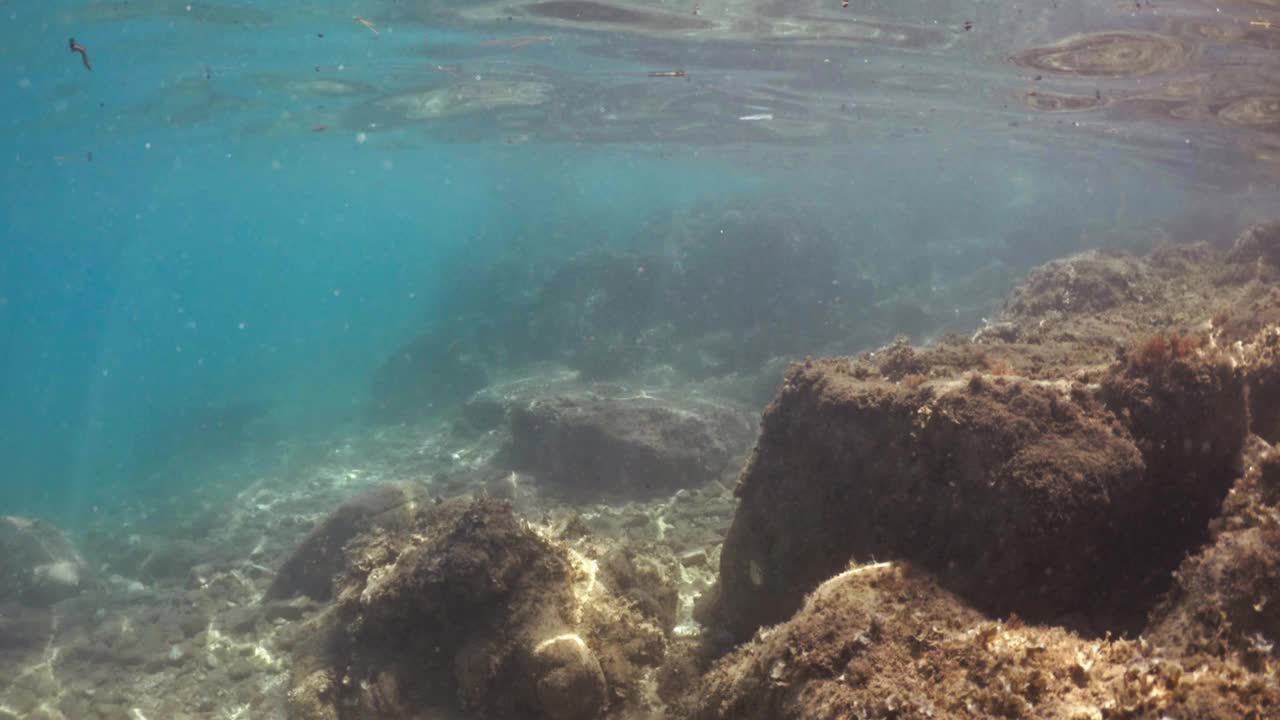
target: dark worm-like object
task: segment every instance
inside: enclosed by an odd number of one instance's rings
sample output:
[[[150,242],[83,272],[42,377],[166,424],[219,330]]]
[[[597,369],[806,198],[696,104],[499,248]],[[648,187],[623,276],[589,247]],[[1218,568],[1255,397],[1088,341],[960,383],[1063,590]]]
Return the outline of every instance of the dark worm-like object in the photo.
[[[74,38],[70,38],[69,43],[70,51],[80,53],[84,65],[87,70],[91,70],[91,64],[85,47],[76,42]]]

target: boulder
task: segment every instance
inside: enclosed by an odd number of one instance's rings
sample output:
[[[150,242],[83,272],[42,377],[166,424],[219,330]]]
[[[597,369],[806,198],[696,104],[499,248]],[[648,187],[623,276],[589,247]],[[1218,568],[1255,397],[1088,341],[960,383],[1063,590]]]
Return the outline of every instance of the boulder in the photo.
[[[1120,364],[1097,386],[978,375],[911,384],[852,377],[838,361],[816,361],[795,367],[765,416],[759,441],[736,490],[741,500],[721,557],[721,609],[732,632],[744,638],[761,625],[776,623],[796,611],[805,592],[853,559],[908,559],[936,573],[943,584],[987,612],[1118,628],[1141,620],[1183,555],[1206,536],[1207,525],[1237,474],[1246,418],[1242,374],[1221,364],[1178,363],[1144,374]],[[1210,415],[1217,423],[1197,423]]]
[[[1144,640],[1089,641],[1060,628],[1030,625],[1014,618],[1005,623],[991,621],[939,586],[931,576],[901,562],[853,566],[820,584],[793,617],[750,641],[717,663],[693,692],[679,716],[697,720],[771,720],[775,718],[887,718],[949,720],[977,720],[991,718],[1042,718],[1047,720],[1190,717],[1245,720],[1273,716],[1280,705],[1280,685],[1247,674],[1237,662],[1204,657],[1188,661],[1165,654]]]
[[[1166,356],[1151,364],[1117,362],[1097,383],[1035,381],[1013,376],[964,375],[896,383],[856,377],[842,361],[816,361],[795,366],[765,416],[756,449],[738,484],[740,504],[721,556],[721,612],[732,633],[744,639],[760,626],[782,621],[800,607],[804,594],[852,560],[907,559],[936,574],[943,585],[988,613],[1062,622],[1083,629],[1131,629],[1141,622],[1184,554],[1206,538],[1208,524],[1237,474],[1248,417],[1242,371],[1212,360]]]
[[[331,600],[335,578],[344,567],[345,559],[343,550],[346,543],[360,534],[376,528],[399,530],[409,526],[418,502],[430,502],[421,486],[404,483],[391,483],[370,490],[349,500],[319,523],[282,564],[266,595],[267,600],[306,596],[319,601]]]
[[[2,516],[0,520],[0,604],[13,601],[36,607],[47,606],[78,594],[91,580],[92,575],[86,562],[61,530],[43,521],[16,516]]]
[[[640,699],[637,690],[645,671],[662,661],[663,632],[594,579],[594,565],[536,532],[513,513],[510,505],[491,498],[406,505],[410,521],[402,527],[372,527],[347,543],[332,611],[316,619],[312,639],[295,649],[293,685],[288,695],[290,719],[352,717],[417,718],[429,708],[448,708],[478,717],[544,720],[588,720],[621,714]],[[649,647],[652,654],[642,657],[633,647]]]
[[[736,464],[749,442],[752,426],[741,413],[711,403],[692,400],[672,400],[643,393],[627,396],[586,391],[541,397],[510,407],[508,418],[511,436],[508,458],[515,468],[533,474],[556,492],[576,499],[623,498],[644,498],[704,484],[736,469]]]
[[[1185,555],[1203,548],[1229,490],[1242,473],[1242,452],[1251,433],[1271,443],[1280,439],[1280,297],[1270,268],[1277,243],[1275,226],[1250,226],[1227,256],[1205,244],[1164,247],[1143,258],[1089,252],[1037,268],[1009,297],[1003,315],[970,339],[951,337],[918,348],[902,341],[868,354],[796,365],[763,419],[760,439],[736,490],[741,501],[721,557],[719,601],[704,605],[705,615],[743,637],[796,611],[805,592],[851,559],[908,559],[935,574],[939,582],[982,611],[1058,622],[1088,632],[1139,630]],[[1236,548],[1260,548],[1258,537],[1241,535]],[[1270,568],[1266,553],[1254,556],[1254,570]],[[1219,566],[1210,552],[1202,568]]]

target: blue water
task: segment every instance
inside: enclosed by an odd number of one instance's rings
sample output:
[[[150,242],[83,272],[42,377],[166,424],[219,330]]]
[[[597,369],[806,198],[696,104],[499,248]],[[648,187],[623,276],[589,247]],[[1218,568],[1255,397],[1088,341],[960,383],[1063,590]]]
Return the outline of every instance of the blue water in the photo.
[[[802,203],[814,220],[857,243],[864,267],[890,288],[928,256],[938,276],[998,259],[1011,275],[1037,262],[1093,244],[1133,245],[1136,228],[1176,224],[1190,210],[1226,207],[1248,214],[1240,198],[1266,197],[1272,190],[1254,180],[1245,188],[1202,183],[1193,170],[1223,160],[1165,125],[1152,125],[1149,142],[1129,149],[1004,104],[996,91],[971,93],[953,107],[945,89],[916,94],[909,70],[898,70],[901,90],[860,80],[858,59],[894,60],[855,49],[839,55],[845,73],[832,81],[819,58],[780,58],[775,72],[837,85],[851,125],[806,135],[809,109],[765,99],[778,118],[756,122],[746,91],[772,68],[735,69],[717,53],[742,52],[751,42],[701,43],[523,23],[417,19],[398,3],[345,3],[330,11],[287,2],[220,4],[11,2],[0,7],[0,511],[73,522],[114,490],[139,481],[131,460],[142,436],[177,408],[262,402],[289,433],[317,431],[359,419],[373,371],[397,348],[477,297],[511,288],[458,288],[495,257],[562,258],[591,247],[657,250],[699,208]],[[473,77],[550,84],[555,100],[409,120],[376,105],[380,97],[467,81]],[[714,69],[685,81],[648,80],[645,72],[703,64]],[[66,45],[71,35],[88,48],[95,67],[87,72]],[[1014,75],[995,54],[973,77]],[[318,79],[343,82],[343,95],[305,84]],[[350,18],[372,17],[379,35]],[[549,40],[491,42],[521,35]],[[774,135],[750,124],[773,121]]]

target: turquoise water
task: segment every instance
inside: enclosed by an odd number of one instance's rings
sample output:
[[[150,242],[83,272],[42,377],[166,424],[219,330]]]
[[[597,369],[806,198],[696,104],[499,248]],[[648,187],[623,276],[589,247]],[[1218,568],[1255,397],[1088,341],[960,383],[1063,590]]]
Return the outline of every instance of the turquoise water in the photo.
[[[810,24],[793,36],[771,6],[727,3],[693,13],[679,2],[660,10],[694,24],[670,28],[539,17],[531,5],[363,2],[322,9],[300,4],[154,2],[0,4],[0,511],[74,521],[134,485],[147,486],[138,458],[158,431],[205,407],[261,406],[284,436],[317,432],[364,419],[373,375],[388,356],[420,333],[469,313],[503,318],[513,305],[493,298],[528,296],[560,260],[601,248],[670,255],[672,239],[716,233],[716,219],[737,209],[777,217],[780,238],[797,217],[835,238],[867,290],[843,312],[853,326],[865,306],[910,293],[936,319],[951,307],[957,331],[992,312],[1018,273],[1038,262],[1093,245],[1140,248],[1158,240],[1223,239],[1274,205],[1271,120],[1213,114],[1275,81],[1265,73],[1205,106],[1207,116],[1148,113],[1152,91],[1172,107],[1174,82],[1230,63],[1229,45],[1199,47],[1198,66],[1103,77],[1063,73],[1053,92],[1118,99],[1109,109],[1047,114],[1026,101],[1030,71],[1009,60],[1015,52],[1080,31],[1157,28],[1189,38],[1175,13],[1134,19],[1108,5],[1065,10],[984,2],[855,7],[857,23],[825,4],[795,11]],[[489,268],[499,260],[540,270],[499,288]],[[827,337],[820,348],[794,347],[794,356],[829,347],[866,350],[864,342]],[[71,36],[88,49],[91,72],[67,46]],[[948,323],[935,319],[912,334],[940,334]],[[1245,8],[1231,8],[1232,21],[1247,30]],[[688,77],[648,76],[679,69]]]

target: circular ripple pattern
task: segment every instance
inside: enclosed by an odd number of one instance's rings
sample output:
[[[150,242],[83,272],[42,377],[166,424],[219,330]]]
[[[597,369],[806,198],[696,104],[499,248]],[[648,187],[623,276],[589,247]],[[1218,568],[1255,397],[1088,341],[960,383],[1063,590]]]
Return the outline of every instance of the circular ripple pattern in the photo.
[[[1072,36],[1050,46],[1028,49],[1014,59],[1019,64],[1051,72],[1090,76],[1121,76],[1144,75],[1176,68],[1184,62],[1187,53],[1184,45],[1174,38],[1151,33],[1107,32]]]
[[[1234,101],[1218,111],[1217,116],[1223,123],[1231,125],[1257,127],[1280,126],[1280,96],[1251,96]]]
[[[1101,100],[1094,96],[1079,96],[1042,92],[1028,92],[1024,98],[1025,103],[1030,109],[1049,112],[1066,112],[1091,110],[1103,104]]]

